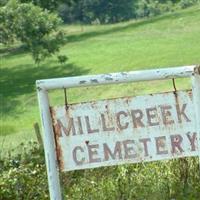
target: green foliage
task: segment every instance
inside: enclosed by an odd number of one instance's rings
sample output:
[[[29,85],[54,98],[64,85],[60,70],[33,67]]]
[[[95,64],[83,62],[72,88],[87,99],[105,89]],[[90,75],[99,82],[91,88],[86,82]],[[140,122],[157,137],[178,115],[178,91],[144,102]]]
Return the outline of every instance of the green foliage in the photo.
[[[166,12],[173,11],[179,8],[185,8],[198,3],[199,0],[155,0],[157,1],[151,0],[123,0],[123,3],[119,0],[71,0],[70,3],[65,3],[63,0],[63,3],[59,4],[58,9],[59,14],[66,23],[81,22],[94,24],[95,21],[98,21],[103,24],[108,23],[112,23],[119,22],[135,18],[149,17],[158,15],[162,14]]]
[[[149,17],[165,13],[166,12],[173,11],[177,9],[183,9],[198,3],[200,0],[155,0],[157,1],[151,0],[122,0],[124,1],[116,0],[70,0],[66,1],[62,0],[18,0],[22,3],[32,3],[37,6],[41,7],[44,10],[49,10],[54,12],[58,12],[60,17],[62,18],[64,22],[69,23],[79,22],[95,24],[97,21],[104,24],[107,23],[112,23],[119,22],[135,18],[145,17]],[[5,5],[8,0],[1,0],[0,5]]]
[[[167,0],[169,1],[163,1],[145,0],[141,0],[140,2],[139,0],[136,11],[136,16],[139,18],[146,17],[150,17],[162,14],[166,12],[174,11],[176,9],[175,4],[172,3],[174,2]]]
[[[47,179],[44,162],[43,155],[43,151],[38,147],[37,143],[33,142],[29,142],[27,145],[21,144],[18,150],[20,153],[16,155],[12,152],[8,157],[0,157],[0,175],[1,173],[0,182],[0,199],[4,200],[17,199],[31,199],[35,200],[42,199],[48,199],[48,190]]]
[[[182,9],[183,7],[183,9],[198,3],[200,2],[199,0],[180,0],[179,4]]]
[[[56,9],[60,1],[58,0],[20,0],[21,3],[32,3],[37,6],[41,7],[41,8],[50,10],[52,11]]]
[[[79,199],[86,200],[90,199],[103,200],[114,200],[118,199],[122,200],[143,199],[153,200],[157,199],[164,200],[175,199],[180,200],[184,199],[197,200],[200,194],[200,187],[198,183],[200,180],[198,164],[198,158],[184,158],[171,161],[126,165],[113,167],[103,167],[103,168],[62,173],[61,180],[63,187],[64,196],[68,199],[73,200]],[[2,200],[19,199],[29,199],[42,200],[49,199],[46,169],[43,156],[43,152],[35,142],[29,142],[27,145],[21,144],[19,147],[20,153],[16,155],[11,153],[8,157],[0,158],[0,171],[1,175],[0,180],[0,196]]]
[[[0,0],[0,6],[2,6],[7,5],[5,4],[9,1],[7,0]]]
[[[76,1],[71,1],[71,3],[66,3],[64,2],[59,6],[58,11],[65,22],[69,22],[80,21],[86,23],[91,23],[94,21],[98,20],[102,23],[112,23],[127,20],[133,17],[133,7],[134,1],[127,0],[123,0],[123,4],[120,0],[74,0]]]
[[[42,61],[47,57],[52,55],[59,51],[60,46],[63,45],[64,40],[64,36],[62,32],[58,31],[58,27],[61,23],[61,20],[54,14],[50,13],[46,10],[43,11],[41,8],[30,3],[25,3],[21,4],[16,1],[10,1],[5,6],[0,8],[1,22],[0,28],[1,30],[0,39],[2,43],[7,44],[12,43],[16,40],[26,44],[26,48],[31,52],[34,59],[37,64]]]
[[[197,200],[199,196],[200,192],[200,187],[195,185],[199,182],[198,165],[198,159],[182,159],[178,160],[163,162],[157,162],[145,164],[141,164],[127,165],[115,167],[96,169],[82,172],[74,181],[72,181],[71,188],[66,195],[68,198],[66,199],[79,199],[80,197],[84,200],[90,199],[105,200],[125,199],[123,200],[142,199],[154,200],[156,199],[165,200],[173,199],[173,198],[182,200],[183,199],[192,199]],[[182,164],[186,162],[188,164],[186,169]]]
[[[57,57],[59,62],[62,64],[64,64],[68,59],[68,57],[64,55],[58,55],[58,57]]]
[[[178,1],[164,0],[156,0],[158,1],[150,0],[142,0],[138,2],[136,10],[136,16],[137,18],[150,17],[163,14],[163,13],[168,12],[174,11],[178,9],[179,8],[183,9],[198,3],[200,1],[198,0],[182,0]]]

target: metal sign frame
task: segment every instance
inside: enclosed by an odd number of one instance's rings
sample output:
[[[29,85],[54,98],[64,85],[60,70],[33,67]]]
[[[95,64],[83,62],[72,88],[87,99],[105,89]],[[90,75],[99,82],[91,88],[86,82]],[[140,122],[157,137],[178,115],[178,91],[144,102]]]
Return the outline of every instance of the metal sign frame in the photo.
[[[50,198],[52,200],[60,200],[62,199],[60,183],[59,175],[59,171],[56,153],[56,148],[51,115],[50,111],[50,107],[48,93],[49,90],[69,88],[81,87],[102,85],[123,83],[144,81],[159,80],[179,78],[190,77],[192,81],[192,88],[196,119],[198,140],[198,153],[200,159],[200,66],[194,65],[192,66],[186,66],[170,68],[156,69],[139,71],[123,72],[107,74],[82,76],[62,78],[39,80],[36,81],[36,85],[38,97],[40,111],[42,123],[43,135],[43,139],[45,154],[45,158],[47,170]]]

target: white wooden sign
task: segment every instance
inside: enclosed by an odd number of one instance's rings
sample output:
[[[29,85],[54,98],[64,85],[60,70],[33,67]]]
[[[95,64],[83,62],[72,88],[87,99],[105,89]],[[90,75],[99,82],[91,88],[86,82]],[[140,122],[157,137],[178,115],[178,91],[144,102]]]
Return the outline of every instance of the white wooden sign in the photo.
[[[115,165],[119,164],[168,159],[189,156],[200,156],[200,66],[185,66],[181,67],[117,73],[88,76],[84,76],[42,80],[38,80],[36,84],[42,122],[44,147],[50,195],[51,200],[62,200],[59,176],[59,170],[66,171]],[[192,90],[165,93],[133,97],[129,97],[76,104],[66,106],[50,107],[48,95],[48,90],[58,89],[113,84],[143,81],[183,78],[184,77],[191,77],[192,83]]]
[[[195,124],[195,112],[191,91],[181,91],[176,93],[172,92],[168,93],[114,99],[70,105],[69,104],[67,110],[65,106],[57,107],[52,109],[52,113],[54,121],[54,128],[56,135],[56,141],[59,161],[61,169],[65,171],[114,165],[119,164],[168,159],[187,156],[198,156],[197,145],[197,130]]]

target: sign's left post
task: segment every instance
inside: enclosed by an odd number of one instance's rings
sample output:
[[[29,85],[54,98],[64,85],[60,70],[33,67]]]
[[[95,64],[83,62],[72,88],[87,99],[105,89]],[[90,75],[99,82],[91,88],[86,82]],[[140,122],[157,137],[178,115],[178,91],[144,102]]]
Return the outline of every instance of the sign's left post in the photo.
[[[53,129],[51,116],[50,109],[48,94],[47,90],[41,87],[40,88],[40,83],[38,80],[36,83],[37,87],[37,91],[39,103],[40,112],[42,123],[43,139],[45,155],[45,158],[47,170],[49,189],[50,195],[50,199],[53,200],[60,200],[62,199],[61,195],[61,191],[59,175],[57,159],[56,152],[55,142]]]

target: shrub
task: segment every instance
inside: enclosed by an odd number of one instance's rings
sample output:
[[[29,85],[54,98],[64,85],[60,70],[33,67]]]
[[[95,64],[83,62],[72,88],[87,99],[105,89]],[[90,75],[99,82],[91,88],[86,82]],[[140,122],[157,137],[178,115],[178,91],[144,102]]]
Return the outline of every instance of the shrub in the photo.
[[[140,2],[139,0],[136,11],[136,16],[140,18],[145,17],[150,17],[162,14],[166,12],[173,11],[174,9],[174,3],[173,5],[172,1],[167,1],[163,3],[158,1],[148,0],[141,0]]]
[[[4,200],[17,199],[31,199],[35,200],[42,199],[49,199],[48,193],[48,189],[46,171],[43,157],[43,153],[42,151],[35,142],[30,142],[26,145],[23,144],[19,146],[21,153],[14,155],[9,156],[5,159],[1,158],[1,164],[0,171],[1,175],[0,182],[0,199]]]
[[[110,167],[102,167],[102,168],[61,173],[61,181],[64,195],[66,199],[73,200],[81,199],[84,200],[92,199],[101,200],[114,200],[118,199],[122,200],[143,199],[153,200],[157,199],[164,200],[174,199],[178,200],[187,199],[195,200],[199,199],[200,193],[200,185],[198,184],[200,180],[198,158],[183,158],[170,161],[145,163]],[[5,159],[0,158],[0,189],[0,199],[4,200],[17,199],[38,199],[44,200],[49,198],[48,186],[47,182],[46,169],[42,150],[38,146],[36,142],[29,142],[28,144],[19,146],[20,154],[12,153]]]
[[[195,4],[199,3],[199,0],[180,0],[179,4],[182,9],[189,7]]]

